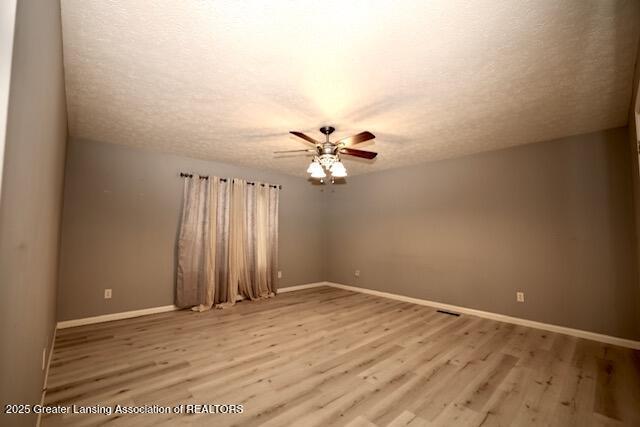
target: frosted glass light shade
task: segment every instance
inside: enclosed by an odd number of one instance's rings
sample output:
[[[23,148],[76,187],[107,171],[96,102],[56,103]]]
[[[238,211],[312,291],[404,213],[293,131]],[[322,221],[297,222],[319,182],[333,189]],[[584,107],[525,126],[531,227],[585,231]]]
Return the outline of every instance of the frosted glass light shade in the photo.
[[[307,170],[305,171],[308,173],[312,173],[316,167],[314,166],[318,164],[314,161],[312,161],[309,166]]]
[[[336,162],[332,165],[330,170],[333,177],[338,177],[338,178],[347,176],[347,172],[346,169],[343,164],[339,161],[337,162]]]
[[[334,172],[332,171],[340,169],[345,169],[344,165],[338,160],[331,165],[330,170],[330,171]]]
[[[318,174],[323,171],[323,169],[321,165],[316,161],[312,161],[307,170],[308,173],[313,174],[314,172],[317,174]]]
[[[326,177],[326,173],[325,173],[323,168],[321,167],[317,168],[319,169],[314,169],[311,174],[311,177],[314,178],[322,178]]]
[[[347,172],[346,169],[339,169],[341,170],[336,170],[332,171],[332,176],[338,178],[346,177],[347,176]]]

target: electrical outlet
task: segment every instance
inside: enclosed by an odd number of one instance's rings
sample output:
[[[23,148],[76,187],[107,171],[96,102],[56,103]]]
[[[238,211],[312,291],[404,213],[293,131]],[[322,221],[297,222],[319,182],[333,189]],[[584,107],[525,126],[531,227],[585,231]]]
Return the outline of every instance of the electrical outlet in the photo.
[[[104,292],[104,299],[111,299],[112,297],[112,289],[105,289]]]
[[[46,358],[47,348],[45,347],[43,348],[42,357],[42,364],[41,366],[43,372],[46,368]]]
[[[354,273],[355,277],[360,277],[360,270],[355,270],[355,271]]]
[[[282,271],[278,271],[277,274],[277,278],[280,278],[278,279],[282,278]]]
[[[524,292],[518,292],[520,291],[516,292],[516,298],[517,302],[523,302],[525,301]]]

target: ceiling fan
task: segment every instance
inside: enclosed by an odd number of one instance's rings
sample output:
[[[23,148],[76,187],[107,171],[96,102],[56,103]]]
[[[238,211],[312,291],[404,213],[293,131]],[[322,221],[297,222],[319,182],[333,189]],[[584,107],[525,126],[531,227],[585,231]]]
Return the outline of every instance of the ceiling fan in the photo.
[[[331,172],[332,177],[337,178],[346,177],[347,173],[346,169],[340,160],[340,154],[369,159],[374,159],[378,154],[370,151],[360,150],[349,147],[375,138],[375,135],[367,131],[333,142],[329,141],[329,135],[335,131],[335,127],[325,126],[319,129],[325,136],[325,142],[320,142],[300,132],[292,131],[290,133],[310,143],[315,145],[315,149],[309,149],[278,151],[273,153],[276,154],[304,152],[314,153],[314,158],[306,171],[310,173],[312,178],[322,179],[326,176],[325,169]]]

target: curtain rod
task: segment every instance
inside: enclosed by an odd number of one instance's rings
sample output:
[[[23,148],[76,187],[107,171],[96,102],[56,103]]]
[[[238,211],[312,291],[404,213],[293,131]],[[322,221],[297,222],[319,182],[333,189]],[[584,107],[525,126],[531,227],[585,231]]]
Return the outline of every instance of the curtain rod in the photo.
[[[265,187],[264,186],[268,185],[268,187],[282,189],[282,185],[261,184],[258,185]],[[180,172],[180,177],[184,177],[191,178],[193,177],[193,174],[189,173]],[[221,182],[226,182],[229,180],[226,178],[219,178]],[[200,179],[209,179],[209,176],[199,176]],[[256,185],[256,183],[254,182],[247,182],[248,185]]]

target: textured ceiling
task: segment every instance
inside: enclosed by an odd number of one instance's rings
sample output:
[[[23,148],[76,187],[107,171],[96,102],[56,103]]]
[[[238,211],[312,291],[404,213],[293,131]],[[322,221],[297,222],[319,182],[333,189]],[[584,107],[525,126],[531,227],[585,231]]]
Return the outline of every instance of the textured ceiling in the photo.
[[[70,134],[76,137],[146,148],[303,175],[308,160],[300,156],[274,158],[272,151],[308,147],[286,132],[298,129],[320,139],[317,128],[326,123],[336,127],[336,139],[366,129],[378,135],[374,143],[361,146],[381,153],[376,161],[345,161],[351,175],[619,126],[627,122],[640,23],[640,1],[607,0],[375,1],[343,1],[85,0],[62,0],[63,35]]]

